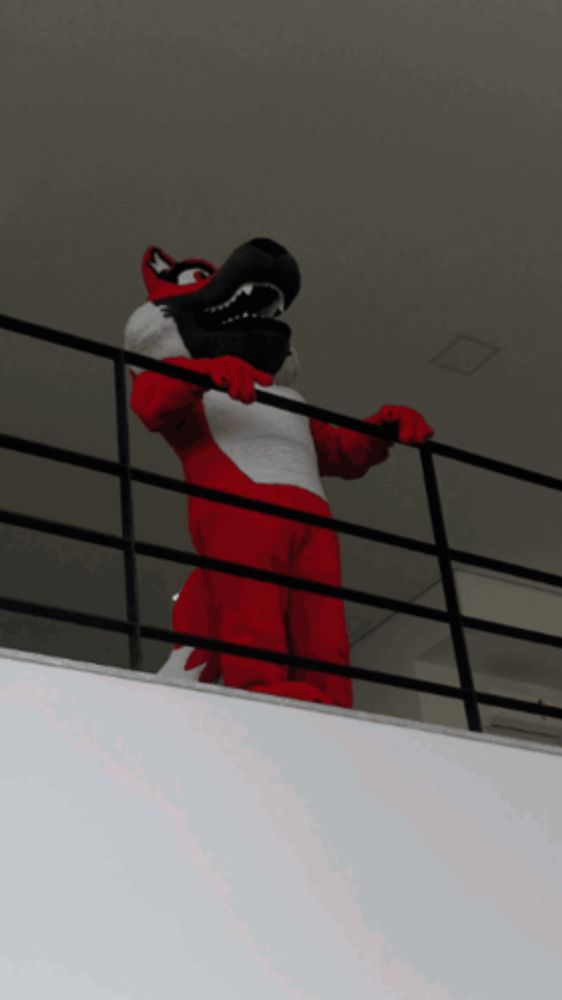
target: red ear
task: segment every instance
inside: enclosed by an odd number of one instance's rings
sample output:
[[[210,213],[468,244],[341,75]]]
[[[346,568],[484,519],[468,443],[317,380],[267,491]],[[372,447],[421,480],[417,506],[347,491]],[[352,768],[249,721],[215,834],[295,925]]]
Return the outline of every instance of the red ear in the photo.
[[[175,265],[176,261],[168,254],[156,245],[151,245],[146,250],[143,256],[141,268],[143,279],[146,287],[149,294],[156,290],[159,283],[159,278]]]

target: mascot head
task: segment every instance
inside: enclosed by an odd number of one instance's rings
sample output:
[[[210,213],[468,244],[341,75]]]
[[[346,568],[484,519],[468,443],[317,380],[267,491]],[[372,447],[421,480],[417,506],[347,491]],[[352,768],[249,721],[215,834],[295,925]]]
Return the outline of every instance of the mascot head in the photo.
[[[286,249],[271,239],[255,238],[235,249],[220,268],[201,258],[189,258],[178,262],[156,246],[150,246],[145,252],[142,263],[142,274],[148,294],[148,302],[135,311],[128,321],[125,333],[126,349],[155,358],[186,356],[194,358],[233,355],[274,376],[275,383],[288,385],[296,378],[298,361],[292,347],[290,327],[278,318],[294,300],[300,288],[300,276],[297,262]]]

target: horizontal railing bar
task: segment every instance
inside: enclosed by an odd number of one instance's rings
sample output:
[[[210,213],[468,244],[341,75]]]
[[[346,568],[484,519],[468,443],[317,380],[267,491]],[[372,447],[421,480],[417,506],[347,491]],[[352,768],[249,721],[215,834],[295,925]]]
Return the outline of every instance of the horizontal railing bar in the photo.
[[[143,355],[99,342],[0,314],[0,327],[41,340],[69,348],[115,360],[119,358],[129,365],[167,375],[190,384],[198,384],[206,388],[212,388],[227,393],[226,389],[214,385],[210,377],[197,372],[192,372]],[[394,430],[389,427],[375,427],[357,418],[350,417],[327,409],[296,401],[277,397],[258,388],[256,394],[257,401],[265,403],[275,407],[310,416],[363,432],[369,436],[386,439],[394,439]]]
[[[175,631],[168,629],[141,625],[140,630],[142,637],[168,642],[200,647],[214,651],[243,655],[260,660],[272,661],[298,668],[308,668],[321,670],[343,676],[350,676],[367,681],[374,675],[372,671],[361,668],[348,668],[336,663],[258,648],[216,639],[211,639],[197,634]],[[133,631],[134,624],[118,619],[65,609],[49,605],[0,596],[0,609],[15,613],[27,614],[95,628],[103,630],[127,634]],[[404,685],[416,689],[418,681],[405,678]],[[455,698],[459,689],[451,687],[451,693]],[[446,686],[437,684],[432,690]],[[390,674],[379,675],[392,678]],[[426,685],[434,682],[421,682]]]
[[[298,578],[234,562],[191,553],[169,547],[141,541],[137,539],[133,545],[138,555],[199,567],[204,569],[257,580],[352,602],[439,621],[447,621],[447,614],[437,609],[427,608],[349,588],[338,587],[311,580]],[[120,537],[33,516],[0,510],[0,521],[15,526],[39,531],[123,550],[126,542]]]
[[[167,476],[132,467],[131,472],[132,477],[136,482],[217,502],[309,524],[373,541],[419,552],[431,556],[436,556],[436,547],[431,543],[405,536],[401,536],[345,520],[319,515],[280,505],[253,499],[222,491],[187,483]]]
[[[494,695],[482,692],[475,692],[479,704],[488,705],[506,709],[525,712],[539,716],[546,716],[554,718],[562,719],[562,707],[552,705],[548,706],[548,711],[543,712],[543,708],[542,703],[536,703],[500,695]]]
[[[300,669],[309,669],[316,672],[370,682],[377,682],[418,691],[420,682],[427,693],[441,693],[456,698],[462,697],[462,691],[455,687],[434,682],[405,677],[359,667],[344,666],[338,663],[269,650],[257,649],[245,645],[215,640],[192,633],[178,632],[163,628],[148,626],[141,626],[141,633],[144,638],[164,642],[181,642],[187,647],[201,648],[214,652],[227,652],[249,657],[253,659],[265,660]]]
[[[0,522],[17,527],[81,541],[123,551],[127,542],[120,536],[72,525],[57,521],[38,517],[34,515],[26,515],[0,508]]]
[[[453,561],[514,576],[520,578],[542,583],[557,588],[562,588],[562,575],[539,570],[513,563],[482,556],[475,555],[464,551],[450,548],[449,552]]]
[[[188,372],[184,369],[106,344],[0,314],[0,327],[41,340],[112,359],[122,358],[127,364],[158,372],[209,388],[213,385],[209,377],[195,372]],[[537,472],[434,441],[428,441],[423,444],[411,443],[407,447],[419,449],[423,447],[442,457],[487,469],[487,470],[557,490],[562,490],[562,479]],[[258,388],[255,393],[259,402],[324,420],[343,427],[349,427],[370,436],[395,440],[395,432],[387,427],[376,427],[361,420],[308,404],[276,397]],[[227,391],[214,386],[219,391]]]
[[[0,448],[44,458],[51,460],[92,470],[115,476],[120,476],[123,466],[117,461],[104,459],[91,455],[18,436],[0,433]]]
[[[384,672],[334,663],[266,650],[261,650],[239,644],[210,639],[195,634],[180,632],[149,626],[140,626],[140,632],[143,638],[170,643],[178,643],[219,652],[224,651],[260,660],[268,660],[286,665],[389,686],[409,689],[420,693],[435,694],[460,700],[467,694],[463,689],[435,682],[405,677]],[[0,597],[0,609],[18,613],[24,613],[75,624],[127,634],[133,630],[134,625],[113,618],[98,616],[20,600]],[[554,718],[562,718],[562,707],[539,704],[511,698],[476,692],[478,702]]]
[[[312,580],[297,578],[230,561],[200,555],[152,543],[143,542],[137,539],[134,544],[135,552],[139,555],[189,565],[282,586],[335,598],[368,605],[440,621],[447,621],[447,614],[437,609],[420,607],[404,602],[348,588],[333,586]],[[126,544],[120,537],[37,517],[0,510],[0,521],[15,526],[44,532],[123,550]]]
[[[106,631],[117,632],[125,635],[132,634],[136,626],[135,623],[104,616],[81,612],[35,602],[24,601],[19,599],[0,596],[0,610],[16,613],[28,614],[37,617],[42,617],[72,624],[82,625],[86,627],[91,627]]]
[[[211,558],[189,553],[180,554],[177,550],[136,541],[137,554],[174,561],[180,561],[203,568],[277,584],[294,589],[304,590],[364,605],[378,607],[407,615],[448,623],[449,619],[448,613],[435,608],[430,608],[391,598],[343,587],[339,588],[309,580],[297,579],[287,575],[248,567],[225,560]],[[477,631],[491,632],[506,637],[519,639],[562,649],[562,636],[558,636],[499,623],[460,614],[460,622],[464,627]]]
[[[395,425],[377,426],[367,423],[362,419],[353,417],[307,403],[276,396],[256,386],[256,400],[273,407],[315,418],[344,427],[352,429],[371,437],[395,440]],[[147,357],[137,353],[123,350],[120,354],[128,365],[139,367],[175,378],[189,384],[193,383],[228,394],[228,389],[215,385],[209,376]],[[410,445],[416,447],[420,445]]]
[[[562,491],[562,478],[547,475],[441,443],[429,440],[422,444],[411,442],[404,446],[418,450],[423,447],[435,454],[514,478]],[[397,438],[395,425],[376,426],[362,419],[350,417],[328,409],[275,396],[256,387],[256,400],[281,409],[298,413],[340,426],[352,429],[371,437],[380,438],[402,444]],[[191,372],[160,362],[156,362],[143,356],[124,351],[122,356],[132,364],[177,377],[187,382],[195,382],[202,385],[215,387],[207,376]],[[226,388],[219,391],[227,392]]]
[[[431,543],[405,536],[401,536],[341,519],[331,518],[237,495],[191,484],[164,475],[133,467],[131,471],[132,479],[137,482],[189,496],[194,496],[299,522],[311,524],[341,533],[436,557],[436,546]],[[88,456],[66,449],[0,433],[0,446],[73,465],[77,464],[115,476],[121,473],[120,463]],[[456,549],[450,549],[451,557],[454,561],[481,568],[488,569],[555,587],[562,588],[562,576]]]
[[[517,626],[509,626],[496,622],[470,616],[461,615],[461,620],[464,627],[478,631],[491,633],[507,637],[538,644],[551,646],[557,648],[562,648],[562,636],[555,635],[522,628]]]
[[[154,558],[185,563],[210,571],[216,571],[278,585],[364,605],[380,608],[440,622],[448,622],[447,613],[441,610],[413,605],[407,602],[345,587],[339,587],[303,578],[295,578],[289,575],[247,566],[230,561],[191,553],[181,553],[177,550],[158,545],[137,541],[135,547],[138,554]]]
[[[138,555],[189,565],[275,584],[375,607],[379,607],[398,613],[448,623],[449,619],[447,612],[361,591],[343,587],[339,588],[311,580],[294,578],[289,575],[279,574],[245,565],[186,552],[169,547],[137,540],[134,547]],[[121,537],[11,511],[0,510],[0,521],[15,526],[49,533],[122,550],[126,543]],[[473,617],[460,615],[464,627],[549,646],[562,647],[562,637],[520,628]]]
[[[87,353],[101,356],[115,361],[120,355],[120,349],[108,344],[61,331],[35,323],[0,314],[0,327],[35,339]]]
[[[375,683],[412,690],[421,693],[436,694],[461,700],[468,694],[465,689],[418,678],[412,678],[381,671],[349,666],[307,658],[293,656],[260,650],[260,659],[267,658],[282,665],[286,663],[314,671]],[[482,703],[562,719],[562,707],[552,706],[481,692],[474,691],[477,700]],[[221,640],[212,640],[189,633],[180,633],[149,626],[141,626],[141,633],[144,638],[175,643],[181,641],[186,645],[220,652],[226,646]],[[227,650],[236,652],[254,658],[252,647],[236,644],[236,648]]]
[[[428,555],[435,555],[435,547],[429,543],[416,539],[400,536],[340,519],[330,518],[299,510],[197,485],[131,466],[131,478],[137,482],[189,496],[193,496],[305,523],[352,535],[385,544],[421,552]],[[0,433],[0,446],[15,451],[116,476],[120,475],[123,467],[119,462],[100,458],[21,437]]]
[[[432,441],[428,441],[424,446],[428,448],[436,455],[463,463],[483,468],[498,474],[518,479],[559,491],[562,491],[562,478],[552,476],[530,470],[508,463],[490,458],[455,447]]]
[[[13,511],[0,510],[0,523],[11,524],[16,527],[39,531],[117,549],[124,549],[126,543],[120,536],[71,525]],[[341,521],[303,512],[284,511],[280,508],[280,516],[301,521],[300,514],[306,518],[306,522],[350,534],[355,534],[388,545],[414,549],[429,555],[435,555],[433,545],[410,538],[403,539],[388,532],[363,527],[348,521]],[[454,561],[546,584],[550,586],[562,588],[562,575],[548,573],[525,566],[477,555],[457,549],[449,549],[451,557]],[[183,561],[183,551],[169,548],[168,553],[177,552],[177,562]],[[250,501],[254,510],[261,510],[263,506],[260,501]],[[203,490],[204,494],[215,500],[215,490]],[[174,555],[168,554],[161,558],[174,561]],[[155,554],[146,550],[140,555],[151,555]],[[144,472],[136,470],[140,477],[144,477]],[[229,503],[221,498],[218,502]],[[147,546],[151,543],[140,543]]]
[[[55,521],[5,510],[0,510],[0,523],[6,523],[15,526],[57,535],[122,550],[126,544],[121,537]],[[456,561],[469,565],[492,570],[546,584],[555,587],[562,588],[562,575],[552,574],[504,561],[478,556],[455,549],[450,549],[451,557]],[[380,532],[375,529],[365,529],[350,522],[329,519],[306,513],[306,521],[324,527],[345,531],[351,534],[367,532],[363,537],[372,539],[371,531],[375,531],[377,541],[387,544],[414,548],[433,556],[433,545],[410,539],[402,539],[398,536],[390,536],[385,532]],[[250,501],[253,509],[262,510],[262,503]],[[288,509],[281,516],[293,518],[294,512]],[[177,549],[178,562],[182,560],[183,552]],[[216,490],[203,491],[214,495]],[[148,550],[140,554],[152,555]],[[167,555],[162,558],[172,559],[172,555]],[[228,500],[221,498],[220,502],[228,503]],[[293,519],[301,520],[298,516]]]

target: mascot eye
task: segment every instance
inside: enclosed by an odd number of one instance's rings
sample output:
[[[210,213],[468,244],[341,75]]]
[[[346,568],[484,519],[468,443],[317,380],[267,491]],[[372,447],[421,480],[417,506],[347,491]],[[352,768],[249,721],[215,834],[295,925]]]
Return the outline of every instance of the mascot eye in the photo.
[[[184,269],[177,277],[177,285],[187,285],[194,284],[208,277],[209,277],[209,272],[200,267],[196,268]]]

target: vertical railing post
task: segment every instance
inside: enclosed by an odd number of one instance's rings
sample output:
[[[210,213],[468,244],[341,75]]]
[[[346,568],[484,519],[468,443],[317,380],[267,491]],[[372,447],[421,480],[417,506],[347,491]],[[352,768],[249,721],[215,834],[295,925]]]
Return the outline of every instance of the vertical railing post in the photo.
[[[129,633],[129,665],[132,670],[142,670],[142,658],[139,613],[138,580],[136,563],[132,484],[128,424],[125,366],[122,356],[114,360],[114,371],[118,448],[118,457],[122,467],[120,477],[121,531],[125,543],[124,559],[127,619],[131,629]]]
[[[468,692],[464,697],[465,710],[470,730],[481,732],[482,728],[480,716],[465,638],[461,620],[460,610],[446,533],[433,458],[429,447],[421,445],[420,454],[435,543],[438,551],[438,557],[451,634],[461,686]]]

